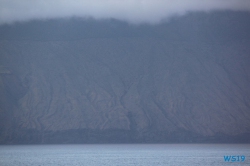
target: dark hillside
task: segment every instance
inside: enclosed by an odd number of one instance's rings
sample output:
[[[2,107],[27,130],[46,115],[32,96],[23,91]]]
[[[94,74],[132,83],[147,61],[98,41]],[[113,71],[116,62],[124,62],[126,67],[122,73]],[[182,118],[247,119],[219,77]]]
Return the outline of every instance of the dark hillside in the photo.
[[[152,143],[173,142],[232,142],[236,143],[249,142],[250,138],[250,19],[250,13],[238,12],[216,12],[212,13],[191,13],[182,17],[177,17],[157,25],[132,25],[116,20],[98,20],[76,18],[68,19],[26,22],[0,26],[0,143],[123,143],[148,142]]]

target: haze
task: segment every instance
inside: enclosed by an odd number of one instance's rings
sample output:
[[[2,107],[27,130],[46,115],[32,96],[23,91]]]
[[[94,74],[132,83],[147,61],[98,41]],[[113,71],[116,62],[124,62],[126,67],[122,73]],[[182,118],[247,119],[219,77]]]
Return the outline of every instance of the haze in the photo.
[[[157,23],[174,15],[182,15],[190,11],[204,11],[208,12],[212,10],[223,10],[250,11],[250,0],[202,0],[204,1],[196,0],[125,0],[77,0],[38,0],[0,0],[0,24],[10,23],[18,21],[26,21],[36,19],[42,19],[76,17],[91,17],[97,19],[101,19],[112,18],[131,22],[132,23]]]

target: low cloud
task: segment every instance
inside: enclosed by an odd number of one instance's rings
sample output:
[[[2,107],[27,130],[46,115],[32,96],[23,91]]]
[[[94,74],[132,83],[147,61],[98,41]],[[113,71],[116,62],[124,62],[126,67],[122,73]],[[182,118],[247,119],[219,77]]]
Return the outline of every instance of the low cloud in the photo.
[[[250,11],[250,0],[0,0],[0,24],[7,23],[11,23],[17,21],[26,21],[34,19],[39,19],[60,18],[76,16],[77,17],[92,17],[98,19],[113,18],[128,21],[134,23],[141,23],[143,22],[156,23],[163,19],[170,17],[174,15],[182,15],[190,11],[206,11],[206,12],[214,10],[233,10]]]

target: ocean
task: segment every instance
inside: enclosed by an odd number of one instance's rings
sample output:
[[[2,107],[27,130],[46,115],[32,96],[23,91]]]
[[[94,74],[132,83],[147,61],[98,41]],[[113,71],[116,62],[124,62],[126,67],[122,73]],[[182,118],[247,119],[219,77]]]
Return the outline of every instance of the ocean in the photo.
[[[82,144],[78,145],[73,145],[0,145],[0,165],[3,166],[156,166],[167,166],[165,165],[182,166],[186,165],[195,166],[213,166],[236,165],[250,165],[250,144]]]

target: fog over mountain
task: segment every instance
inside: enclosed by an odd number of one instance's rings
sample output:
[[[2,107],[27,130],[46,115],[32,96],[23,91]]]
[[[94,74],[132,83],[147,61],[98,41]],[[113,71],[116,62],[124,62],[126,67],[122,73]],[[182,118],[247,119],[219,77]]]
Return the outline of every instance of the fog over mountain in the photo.
[[[110,18],[122,20],[132,23],[158,23],[162,20],[178,15],[183,15],[188,12],[203,11],[208,12],[220,10],[245,11],[250,11],[250,0],[178,0],[105,0],[52,0],[14,0],[0,0],[0,24],[18,21],[24,21],[36,19],[66,18],[75,17],[89,17],[97,19],[106,19]]]
[[[172,17],[167,21],[156,24],[132,24],[117,19],[69,18],[37,20],[0,25],[0,143],[4,144],[21,143],[160,143],[179,142],[183,143],[212,142],[232,142],[236,143],[249,142],[250,138],[250,12],[228,10],[209,12],[191,12],[185,15]]]

